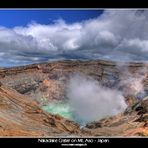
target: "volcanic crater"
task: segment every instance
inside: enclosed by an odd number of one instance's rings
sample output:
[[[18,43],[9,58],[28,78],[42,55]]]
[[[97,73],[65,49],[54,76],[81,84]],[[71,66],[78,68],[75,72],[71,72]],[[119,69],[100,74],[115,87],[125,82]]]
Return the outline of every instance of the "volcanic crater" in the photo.
[[[0,136],[47,136],[90,136],[148,136],[148,64],[136,62],[127,63],[113,62],[101,60],[82,61],[78,60],[74,61],[70,60],[62,61],[42,63],[10,68],[0,68]],[[97,118],[97,114],[101,114],[100,107],[103,103],[103,99],[99,101],[100,106],[92,104],[93,97],[89,96],[89,91],[95,92],[97,94],[96,101],[99,96],[103,97],[107,100],[116,95],[107,94],[113,90],[114,90],[115,94],[120,94],[124,99],[125,103],[124,108],[115,114],[108,114],[108,116],[102,116]],[[71,105],[73,100],[69,106],[69,96],[67,91],[71,91],[70,88],[71,84],[69,84],[75,75],[79,77],[77,84],[79,85],[71,90],[77,94],[78,97],[79,88],[82,88],[81,98],[76,97],[77,103],[81,109],[82,96],[88,100],[87,107],[85,104],[82,109],[78,112],[78,108],[74,109],[77,114],[74,114]],[[95,110],[99,110],[96,114],[94,122],[92,118],[83,124],[80,119],[78,120],[77,116],[84,111],[87,110],[86,117],[92,116],[90,115],[91,110],[90,106],[95,106]],[[107,92],[103,95],[98,92],[98,85],[100,89]],[[89,88],[84,86],[91,84],[95,87]],[[105,102],[110,106],[113,100],[109,102]],[[88,82],[83,85],[82,85],[85,80]],[[73,80],[74,85],[77,78]],[[119,102],[119,107],[123,103]],[[78,103],[78,99],[80,99],[80,104]],[[108,108],[104,108],[105,112]]]

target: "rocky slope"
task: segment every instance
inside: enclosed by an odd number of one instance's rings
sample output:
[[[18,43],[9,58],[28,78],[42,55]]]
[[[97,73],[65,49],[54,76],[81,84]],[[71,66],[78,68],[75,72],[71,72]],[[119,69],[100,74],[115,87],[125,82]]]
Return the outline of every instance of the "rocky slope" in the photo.
[[[53,115],[47,114],[41,110],[38,106],[36,102],[32,101],[32,99],[25,97],[14,90],[13,90],[2,85],[0,87],[0,136],[64,136],[72,134],[74,135],[80,133],[79,131],[79,127],[78,125],[63,118],[57,115]]]
[[[86,135],[93,136],[131,136],[136,135],[141,136],[148,136],[148,122],[147,124],[148,116],[148,105],[147,98],[141,100],[148,95],[148,64],[138,63],[117,63],[98,60],[96,61],[64,61],[48,63],[36,64],[26,66],[11,68],[0,68],[0,80],[1,84],[0,89],[0,136],[67,136],[71,135],[78,136],[82,136]],[[82,129],[75,123],[56,115],[56,116],[46,113],[39,107],[50,102],[55,99],[60,100],[65,99],[65,87],[67,82],[71,75],[77,73],[83,73],[84,75],[93,77],[95,80],[99,81],[101,85],[112,88],[116,88],[122,91],[124,95],[129,106],[125,112],[113,117],[106,118],[99,121],[88,124]],[[135,88],[137,79],[140,79],[143,87],[144,93],[139,91]]]
[[[32,98],[41,105],[46,104],[51,100],[54,99],[65,99],[65,85],[70,76],[75,73],[82,73],[84,74],[92,77],[103,85],[109,87],[118,87],[119,89],[123,89],[125,96],[129,96],[132,98],[130,94],[127,94],[127,92],[130,92],[130,88],[125,84],[123,82],[122,86],[119,85],[122,80],[127,81],[125,80],[129,81],[129,76],[130,78],[135,77],[144,77],[143,80],[145,92],[148,94],[148,64],[138,63],[127,63],[129,64],[121,63],[110,62],[104,61],[99,60],[97,61],[63,61],[50,63],[36,64],[25,66],[13,68],[4,69],[0,69],[0,81],[7,86],[12,88],[24,95],[28,96]],[[133,80],[131,80],[132,84]]]

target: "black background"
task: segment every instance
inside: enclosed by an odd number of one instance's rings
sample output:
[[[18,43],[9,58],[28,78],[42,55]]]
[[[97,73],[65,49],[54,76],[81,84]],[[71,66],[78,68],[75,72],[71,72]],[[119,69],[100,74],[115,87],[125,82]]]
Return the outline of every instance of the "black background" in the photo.
[[[143,146],[146,147],[147,147],[148,143],[148,139],[146,138],[106,138],[109,139],[109,143],[88,143],[87,142],[87,147],[95,147],[106,146],[106,147],[110,146],[114,146],[118,148],[122,147],[127,148],[130,144],[133,147],[138,147],[142,148]],[[61,147],[61,144],[63,144],[58,142],[56,143],[40,143],[38,142],[38,138],[1,138],[0,141],[0,145],[5,147],[10,146],[15,148],[15,146],[19,146],[20,148],[24,146],[24,147],[28,147],[28,148],[31,146],[37,147],[35,146],[47,147],[51,146],[56,147]],[[107,139],[105,138],[101,138],[101,137],[98,139]],[[81,148],[86,147],[86,146],[82,146]],[[48,138],[42,138],[45,139],[50,139]],[[68,146],[71,147],[75,147],[73,146]],[[87,138],[83,138],[84,140]],[[40,139],[42,139],[41,137]],[[58,139],[57,137],[56,139]],[[87,139],[89,139],[88,137]],[[97,139],[96,137],[95,139]],[[79,147],[78,145],[77,147]]]
[[[0,0],[0,7],[3,8],[101,8],[99,7],[104,8],[145,8],[148,6],[146,2],[146,0]]]

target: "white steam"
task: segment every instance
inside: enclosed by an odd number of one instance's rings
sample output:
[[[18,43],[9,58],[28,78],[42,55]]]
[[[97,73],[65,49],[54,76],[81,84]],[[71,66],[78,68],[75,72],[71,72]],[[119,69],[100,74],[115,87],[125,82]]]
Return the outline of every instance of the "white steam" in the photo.
[[[73,111],[75,118],[83,123],[89,122],[93,121],[98,120],[107,116],[115,115],[125,110],[127,106],[124,100],[124,98],[120,92],[116,90],[114,90],[100,86],[98,82],[90,78],[80,75],[74,75],[70,80],[68,85],[67,92],[67,96],[69,99],[69,103]]]
[[[144,94],[145,96],[146,95],[144,83],[144,79],[145,81],[147,77],[147,68],[141,68],[135,71],[136,72],[132,71],[129,71],[130,69],[124,65],[119,66],[121,67],[117,67],[121,70],[119,71],[122,71],[122,75],[120,79],[121,79],[119,84],[118,88],[123,88],[123,93],[126,97],[128,95],[137,96],[139,94],[143,95],[141,96],[142,98]]]
[[[132,77],[130,77],[128,78],[124,80],[123,79],[120,85],[122,84],[122,85],[127,87],[124,87],[128,90],[124,90],[129,94],[127,95],[136,95],[140,92],[143,92],[144,88],[143,83],[142,83],[144,78],[142,77],[138,78]]]

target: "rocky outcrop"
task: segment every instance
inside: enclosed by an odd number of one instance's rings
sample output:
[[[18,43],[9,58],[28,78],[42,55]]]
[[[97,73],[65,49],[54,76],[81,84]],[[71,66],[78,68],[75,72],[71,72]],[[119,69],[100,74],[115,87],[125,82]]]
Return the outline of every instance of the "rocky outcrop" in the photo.
[[[45,113],[44,111],[40,109],[36,102],[31,99],[20,94],[14,90],[9,88],[2,85],[0,87],[0,136],[64,136],[72,134],[75,135],[80,133],[79,126],[75,123],[71,121],[69,121],[57,115],[53,115]]]

